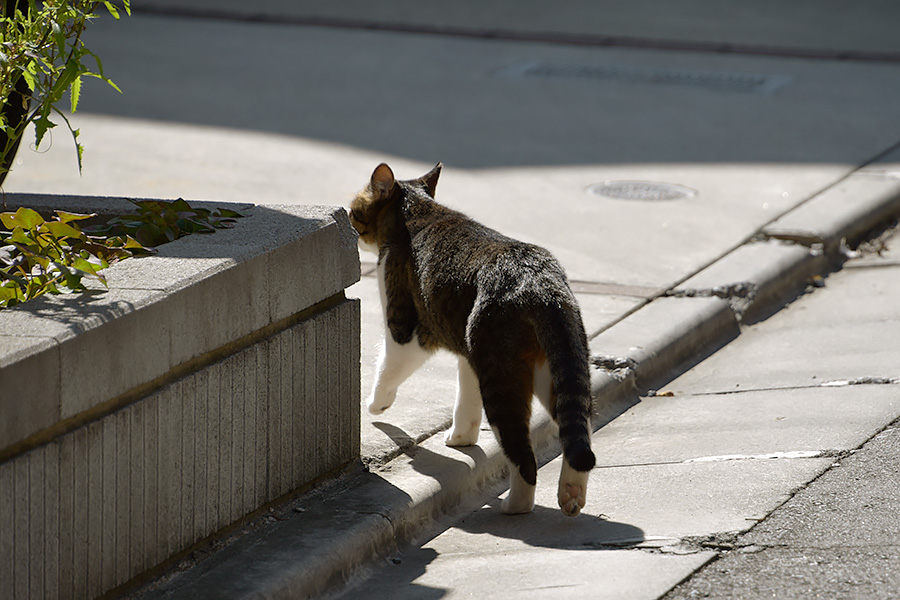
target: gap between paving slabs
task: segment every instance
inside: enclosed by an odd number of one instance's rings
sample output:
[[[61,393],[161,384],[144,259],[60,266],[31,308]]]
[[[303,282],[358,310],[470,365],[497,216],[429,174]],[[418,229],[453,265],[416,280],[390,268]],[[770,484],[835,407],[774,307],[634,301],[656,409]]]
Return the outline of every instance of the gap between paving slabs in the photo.
[[[652,389],[699,362],[740,335],[740,325],[769,317],[847,259],[843,240],[862,241],[866,233],[900,215],[900,179],[883,176],[871,165],[855,172],[763,229],[761,235],[743,244],[713,264],[597,335],[589,342],[592,354],[592,390],[596,400],[593,428],[598,429],[639,402],[639,393],[655,393]],[[184,597],[202,593],[224,599],[263,595],[270,598],[314,597],[347,580],[360,568],[433,531],[437,522],[469,508],[466,500],[485,492],[505,475],[506,461],[493,435],[485,435],[472,448],[448,448],[436,434],[372,472],[359,470],[326,485],[312,493],[270,511],[267,521],[180,574],[173,574],[137,595],[142,598]],[[558,453],[555,426],[544,411],[535,411],[532,439],[542,465]],[[727,548],[731,540],[705,539],[673,541],[691,551]]]

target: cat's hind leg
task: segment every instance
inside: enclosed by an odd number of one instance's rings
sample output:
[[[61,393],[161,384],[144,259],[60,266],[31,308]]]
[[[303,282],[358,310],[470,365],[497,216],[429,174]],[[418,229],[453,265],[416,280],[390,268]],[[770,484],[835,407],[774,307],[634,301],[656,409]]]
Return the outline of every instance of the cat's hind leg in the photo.
[[[368,411],[372,414],[381,414],[391,406],[396,398],[398,387],[423,364],[432,354],[419,344],[417,336],[413,335],[412,340],[406,344],[400,344],[394,340],[389,330],[386,331],[377,363],[375,381],[371,392],[366,403]]]
[[[558,489],[558,503],[563,513],[568,516],[574,516],[578,515],[585,504],[589,472],[585,471],[578,471],[571,467],[566,459],[563,457]]]
[[[445,442],[447,446],[456,447],[476,445],[478,438],[482,415],[482,400],[477,377],[466,357],[458,356],[458,385],[452,425],[445,435]]]
[[[495,306],[488,302],[477,302],[469,321],[467,333],[471,365],[478,379],[485,414],[510,464],[510,492],[500,505],[504,514],[526,513],[533,509],[537,472],[537,464],[530,437],[531,406],[534,389],[534,365],[541,352],[532,328],[515,314],[510,315],[506,306]]]
[[[578,471],[571,467],[564,456],[559,480],[558,495],[558,503],[563,513],[569,516],[577,516],[585,504],[589,472]],[[544,362],[535,366],[534,375],[534,393],[552,417],[556,418],[556,397],[554,393],[548,363]]]
[[[477,370],[485,413],[504,452],[510,463],[510,492],[500,505],[503,514],[517,514],[529,512],[533,509],[537,474],[537,465],[530,439],[530,424],[532,389],[531,368],[524,361],[495,361],[489,370]]]
[[[501,502],[501,512],[508,515],[521,514],[525,514],[530,512],[534,509],[536,485],[528,483],[522,475],[519,468],[510,461],[509,467],[510,475],[510,488],[506,497]]]

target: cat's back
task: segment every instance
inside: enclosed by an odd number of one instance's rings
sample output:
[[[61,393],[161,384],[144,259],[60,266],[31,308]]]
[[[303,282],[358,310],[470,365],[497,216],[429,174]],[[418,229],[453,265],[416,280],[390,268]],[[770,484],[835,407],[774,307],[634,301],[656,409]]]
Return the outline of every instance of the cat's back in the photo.
[[[521,301],[523,296],[569,294],[564,270],[550,252],[539,246],[511,238],[461,213],[431,200],[411,214],[408,222],[416,269],[427,287],[447,289],[477,288],[497,301]]]
[[[455,210],[444,206],[431,199],[414,201],[408,212],[406,221],[413,253],[418,263],[429,264],[432,268],[465,271],[473,276],[482,269],[517,255],[528,254],[530,245],[504,235]]]

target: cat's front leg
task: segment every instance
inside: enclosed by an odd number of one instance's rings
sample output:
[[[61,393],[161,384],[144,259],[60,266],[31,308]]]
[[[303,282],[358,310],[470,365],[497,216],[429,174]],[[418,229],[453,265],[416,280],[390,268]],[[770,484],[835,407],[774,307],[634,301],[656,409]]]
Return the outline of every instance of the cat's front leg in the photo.
[[[391,406],[396,398],[398,387],[424,363],[430,355],[419,343],[416,335],[407,343],[401,344],[394,340],[390,330],[386,330],[380,353],[377,361],[375,382],[366,403],[368,411],[372,414],[381,414]]]
[[[469,446],[477,444],[482,415],[482,400],[478,380],[467,358],[460,356],[458,360],[458,379],[457,394],[452,425],[445,435],[445,445],[453,447]]]

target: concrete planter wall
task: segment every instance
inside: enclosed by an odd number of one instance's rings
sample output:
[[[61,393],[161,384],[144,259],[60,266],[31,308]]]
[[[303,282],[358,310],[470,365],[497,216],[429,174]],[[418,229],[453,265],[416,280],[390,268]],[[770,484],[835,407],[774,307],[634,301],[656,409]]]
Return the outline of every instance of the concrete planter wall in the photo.
[[[345,299],[343,290],[360,278],[355,238],[343,209],[321,207],[226,205],[249,215],[233,229],[183,238],[160,248],[157,256],[124,260],[106,271],[110,289],[72,297],[49,296],[0,312],[0,598],[95,597],[126,582],[275,499],[349,463],[359,455],[359,301]],[[26,206],[121,215],[133,208],[127,202],[110,199],[6,195],[7,209]]]

